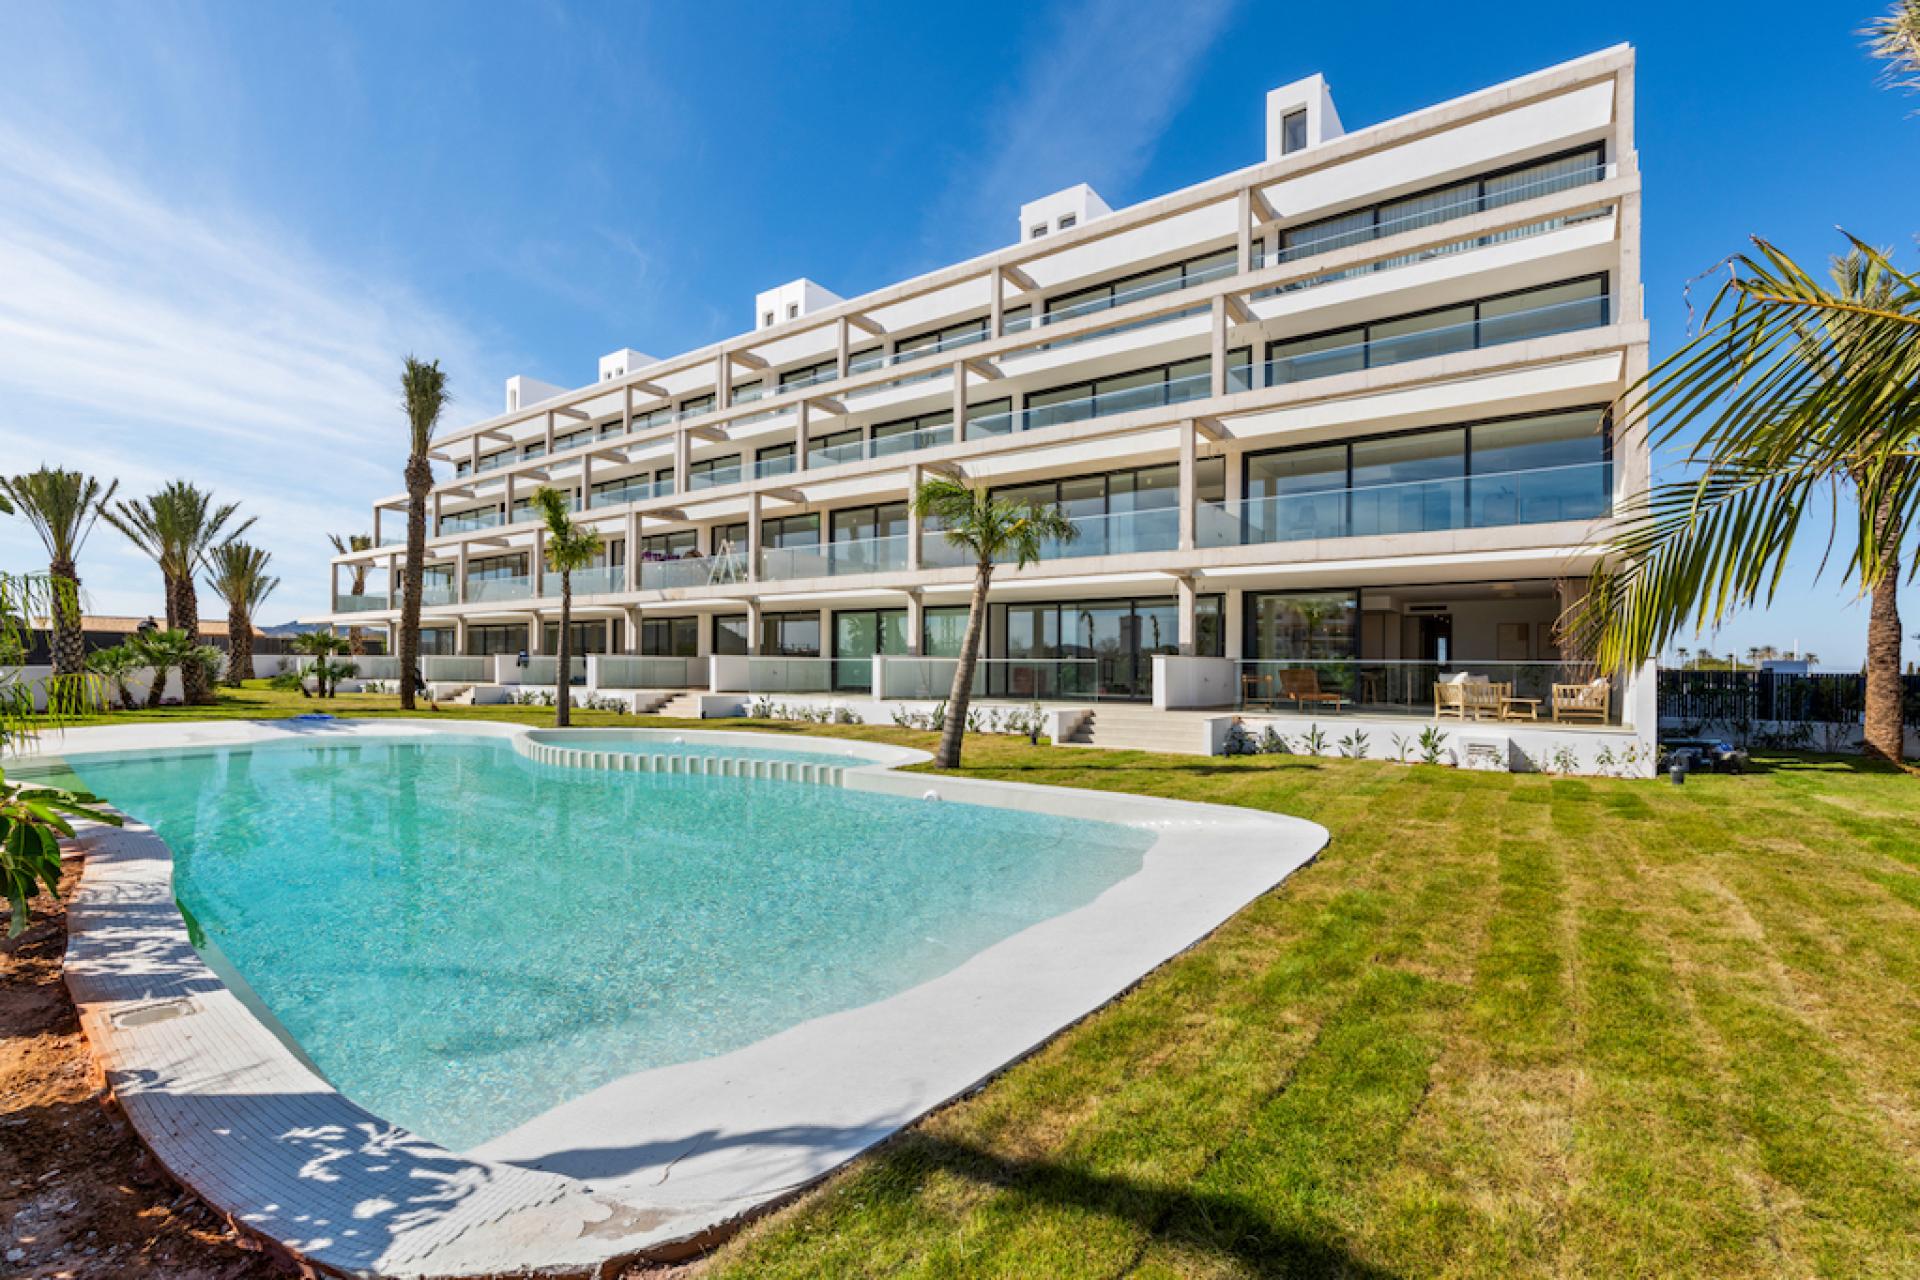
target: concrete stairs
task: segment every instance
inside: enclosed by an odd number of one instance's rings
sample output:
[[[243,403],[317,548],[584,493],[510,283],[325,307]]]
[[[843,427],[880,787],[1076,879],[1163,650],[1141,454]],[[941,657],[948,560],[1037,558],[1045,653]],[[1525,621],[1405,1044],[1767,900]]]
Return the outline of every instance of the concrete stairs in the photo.
[[[695,719],[702,718],[700,700],[704,692],[695,690],[663,695],[662,700],[643,713],[674,718]]]
[[[1149,706],[1119,703],[1102,703],[1082,719],[1061,745],[1185,754],[1207,754],[1210,712],[1156,711]]]

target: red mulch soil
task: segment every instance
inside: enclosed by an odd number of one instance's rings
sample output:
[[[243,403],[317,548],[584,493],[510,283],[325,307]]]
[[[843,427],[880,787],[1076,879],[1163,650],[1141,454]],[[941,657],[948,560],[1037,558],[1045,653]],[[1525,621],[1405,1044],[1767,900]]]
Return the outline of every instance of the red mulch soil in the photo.
[[[37,1280],[113,1280],[134,1276],[168,1280],[250,1280],[284,1275],[264,1255],[243,1249],[235,1232],[154,1162],[98,1082],[62,974],[67,922],[60,904],[42,896],[28,931],[13,940],[0,939],[0,1276]],[[77,866],[69,864],[63,894],[77,882]]]

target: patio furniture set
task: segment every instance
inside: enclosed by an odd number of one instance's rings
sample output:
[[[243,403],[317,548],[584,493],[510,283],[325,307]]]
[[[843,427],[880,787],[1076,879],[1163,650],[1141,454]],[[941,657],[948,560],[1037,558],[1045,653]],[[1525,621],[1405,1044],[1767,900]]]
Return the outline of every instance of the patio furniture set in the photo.
[[[1515,695],[1515,685],[1464,672],[1433,684],[1435,719],[1452,717],[1463,720],[1539,721],[1548,699]],[[1278,709],[1285,706],[1340,712],[1353,705],[1352,700],[1338,691],[1322,689],[1316,670],[1304,668],[1241,674],[1241,698],[1244,708]],[[1610,710],[1611,682],[1603,676],[1584,683],[1554,683],[1551,687],[1550,714],[1553,722],[1606,724]]]

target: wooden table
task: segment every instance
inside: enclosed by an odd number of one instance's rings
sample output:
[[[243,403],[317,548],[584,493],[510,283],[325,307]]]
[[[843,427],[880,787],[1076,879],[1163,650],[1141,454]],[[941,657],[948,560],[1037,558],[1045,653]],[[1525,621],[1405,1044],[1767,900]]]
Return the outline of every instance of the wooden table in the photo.
[[[1538,720],[1542,699],[1538,698],[1503,696],[1500,700],[1500,720]]]

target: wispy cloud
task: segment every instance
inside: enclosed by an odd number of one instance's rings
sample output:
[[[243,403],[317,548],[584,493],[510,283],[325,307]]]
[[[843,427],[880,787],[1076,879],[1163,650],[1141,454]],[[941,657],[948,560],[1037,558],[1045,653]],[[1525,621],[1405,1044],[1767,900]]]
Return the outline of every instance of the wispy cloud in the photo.
[[[1087,182],[1109,199],[1119,200],[1146,166],[1172,118],[1186,98],[1201,61],[1227,25],[1235,0],[1195,0],[1173,7],[1124,3],[1119,0],[1074,0],[1055,13],[993,108],[974,163],[961,163],[929,222],[927,243],[950,259],[956,238],[985,247],[1013,241],[1019,204],[1081,181]]]
[[[140,185],[108,158],[71,141],[53,142],[0,126],[0,467],[12,472],[47,463],[119,477],[137,495],[172,477],[189,477],[260,518],[250,538],[272,551],[285,584],[265,612],[277,620],[324,603],[326,532],[365,528],[370,497],[397,491],[405,437],[397,405],[397,362],[408,351],[440,355],[454,370],[488,366],[467,331],[403,288],[319,260],[289,235],[244,214],[198,210]],[[82,563],[91,608],[149,613],[159,606],[157,576],[113,531],[101,528]],[[0,518],[0,563],[12,568],[36,562],[40,549],[21,522]]]

